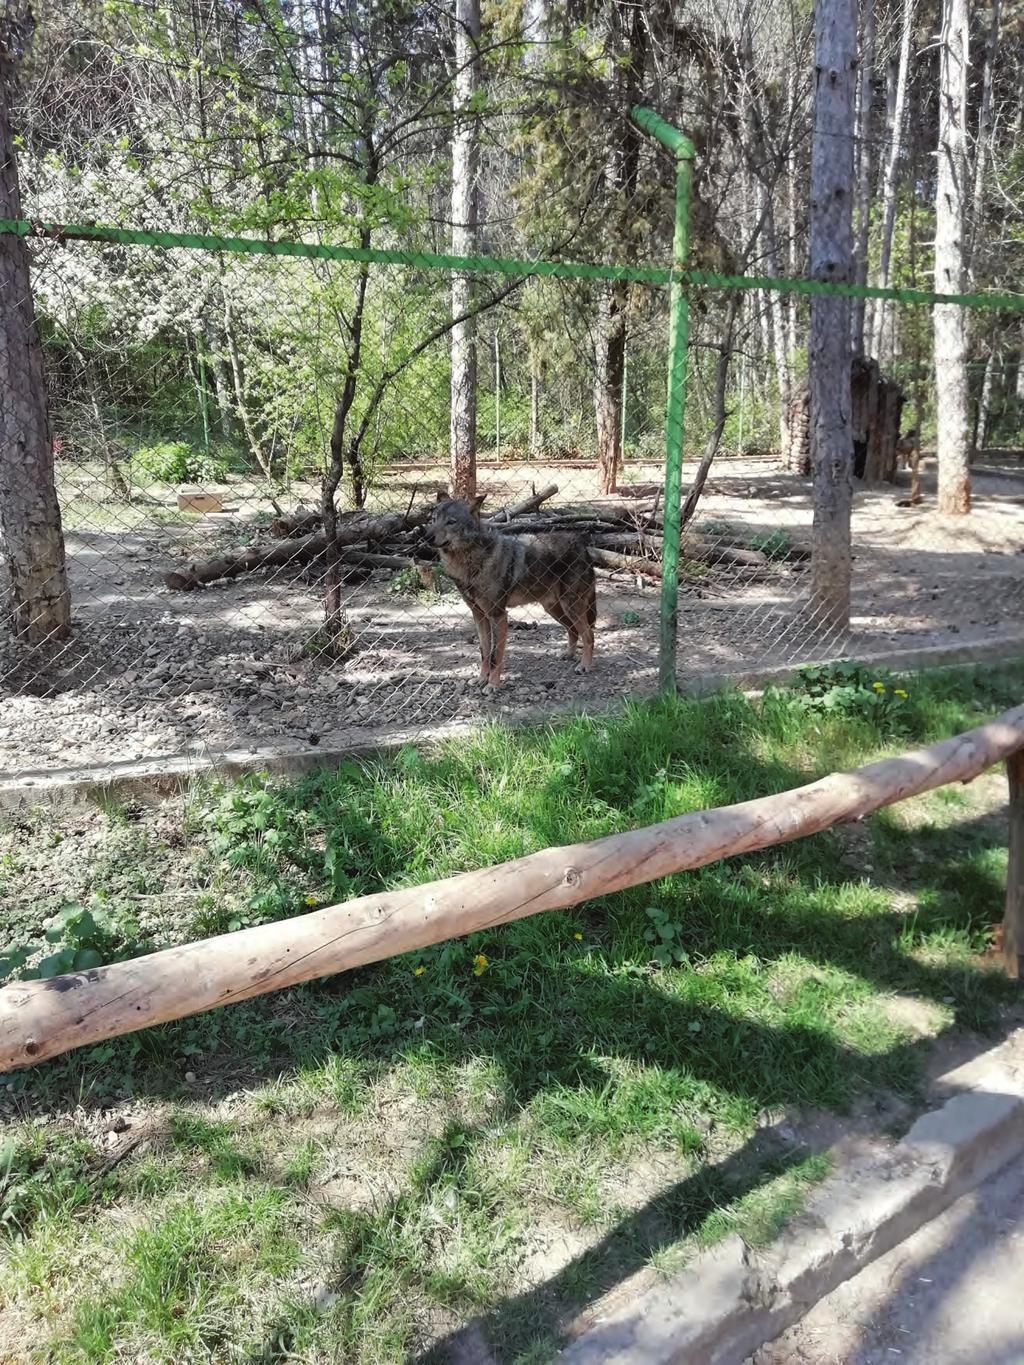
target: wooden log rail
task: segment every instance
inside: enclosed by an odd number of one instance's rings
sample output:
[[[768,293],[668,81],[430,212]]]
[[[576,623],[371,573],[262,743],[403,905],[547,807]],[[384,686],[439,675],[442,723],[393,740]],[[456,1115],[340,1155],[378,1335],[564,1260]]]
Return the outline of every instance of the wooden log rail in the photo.
[[[43,981],[15,982],[0,989],[0,1072],[35,1064],[75,1048],[367,964],[546,911],[558,909],[720,860],[786,843],[868,815],[884,807],[950,783],[970,781],[998,762],[1006,761],[1010,780],[1010,863],[1002,948],[1008,972],[1018,977],[1024,968],[1024,706],[1017,706],[985,725],[930,747],[825,778],[799,788],[730,806],[691,813],[654,825],[584,843],[544,850],[509,862],[422,885],[367,896],[298,917],[160,951],[148,956]]]

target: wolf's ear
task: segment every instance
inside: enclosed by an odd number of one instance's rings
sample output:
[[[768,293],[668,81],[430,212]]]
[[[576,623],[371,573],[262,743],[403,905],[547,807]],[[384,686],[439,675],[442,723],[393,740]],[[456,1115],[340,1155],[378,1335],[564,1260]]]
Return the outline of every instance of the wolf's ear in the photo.
[[[474,516],[479,517],[481,507],[486,497],[486,493],[479,493],[472,498],[469,502],[470,509]]]

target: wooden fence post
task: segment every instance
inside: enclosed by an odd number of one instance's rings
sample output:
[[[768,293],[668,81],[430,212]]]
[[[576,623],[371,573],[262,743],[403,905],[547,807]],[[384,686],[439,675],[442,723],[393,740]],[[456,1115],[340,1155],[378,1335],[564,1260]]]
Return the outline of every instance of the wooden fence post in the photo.
[[[1006,763],[1009,791],[1009,847],[1005,917],[1003,923],[1002,948],[1008,975],[1015,979],[1024,979],[1024,750],[1019,750],[1007,758]]]

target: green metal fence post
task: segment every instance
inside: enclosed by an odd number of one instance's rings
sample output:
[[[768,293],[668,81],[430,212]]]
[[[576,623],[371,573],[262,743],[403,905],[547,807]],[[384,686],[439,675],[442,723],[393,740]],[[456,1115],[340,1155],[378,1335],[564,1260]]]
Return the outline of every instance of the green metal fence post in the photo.
[[[663,693],[676,690],[676,648],[678,628],[680,517],[687,371],[688,327],[688,302],[683,275],[688,249],[690,185],[694,148],[691,140],[648,109],[636,105],[631,112],[636,125],[676,155],[676,198],[671,281],[666,416],[666,453],[664,497],[659,662],[659,688]]]

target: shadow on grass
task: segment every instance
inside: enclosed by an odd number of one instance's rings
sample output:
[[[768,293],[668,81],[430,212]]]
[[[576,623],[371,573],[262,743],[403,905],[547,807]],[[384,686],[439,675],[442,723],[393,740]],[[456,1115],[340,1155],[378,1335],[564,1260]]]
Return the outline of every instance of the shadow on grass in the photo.
[[[990,819],[968,820],[930,840],[927,860],[908,866],[904,835],[881,825],[869,882],[842,864],[837,838],[829,834],[674,877],[562,913],[551,913],[249,1004],[169,1025],[37,1068],[28,1078],[38,1094],[63,1108],[69,1088],[89,1106],[106,1105],[111,1091],[213,1100],[244,1086],[326,1066],[338,1054],[384,1072],[411,1059],[453,1074],[483,1057],[495,1067],[500,1095],[490,1122],[514,1121],[527,1110],[547,1135],[582,1144],[627,1134],[676,1145],[709,1163],[629,1217],[545,1284],[493,1310],[487,1332],[509,1352],[558,1327],[568,1307],[586,1305],[729,1203],[805,1156],[758,1132],[738,1153],[715,1165],[709,1132],[748,1132],[765,1110],[804,1106],[841,1111],[866,1090],[914,1093],[930,1042],[908,1042],[886,1023],[883,995],[908,992],[948,1009],[958,1029],[996,1031],[1011,988],[971,961],[984,929],[1000,917],[1003,892]],[[259,784],[243,785],[232,849],[258,885],[289,894],[288,876],[335,897],[428,877],[544,847],[800,785],[809,775],[768,747],[749,705],[729,697],[714,705],[639,709],[619,724],[579,721],[552,735],[483,738],[478,745],[424,766],[418,759],[375,785],[356,767],[277,788],[269,805]],[[651,972],[651,906],[674,927],[670,969]],[[446,1177],[457,1182],[479,1136],[470,1128],[451,1163]],[[291,860],[288,865],[254,834],[270,820]],[[917,895],[914,913],[897,909],[877,881]],[[182,1086],[186,1065],[204,1073],[200,1091]],[[406,1208],[401,1197],[381,1216],[398,1220]],[[472,972],[479,951],[490,960],[482,976]],[[358,1293],[358,1280],[345,1279],[339,1293]],[[360,1262],[359,1233],[345,1256]],[[286,1358],[271,1342],[262,1360]]]

